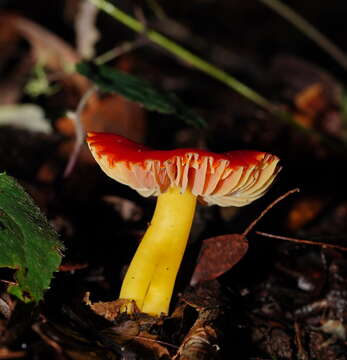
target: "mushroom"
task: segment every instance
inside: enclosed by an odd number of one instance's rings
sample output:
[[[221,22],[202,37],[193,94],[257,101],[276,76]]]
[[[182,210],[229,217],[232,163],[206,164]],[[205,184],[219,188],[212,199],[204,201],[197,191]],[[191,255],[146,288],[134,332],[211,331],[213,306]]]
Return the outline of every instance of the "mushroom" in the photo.
[[[279,170],[277,156],[257,151],[233,151],[221,154],[195,149],[180,149],[164,151],[156,151],[115,134],[89,132],[87,139],[90,150],[103,171],[110,177],[121,183],[129,186],[145,197],[154,196],[158,197],[154,214],[150,224],[138,247],[125,276],[120,293],[120,298],[134,300],[141,311],[153,315],[167,314],[177,274],[186,246],[195,211],[197,199],[207,205],[232,206],[243,206],[261,197],[271,184]]]

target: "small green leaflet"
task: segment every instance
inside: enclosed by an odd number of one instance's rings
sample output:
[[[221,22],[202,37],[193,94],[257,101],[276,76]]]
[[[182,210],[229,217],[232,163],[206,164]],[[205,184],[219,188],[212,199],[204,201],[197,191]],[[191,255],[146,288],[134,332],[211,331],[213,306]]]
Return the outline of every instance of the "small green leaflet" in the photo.
[[[91,80],[103,91],[108,92],[118,93],[130,100],[143,105],[146,109],[166,114],[173,114],[187,123],[196,127],[202,127],[206,126],[206,121],[184,104],[181,101],[175,94],[157,90],[149,83],[137,77],[117,70],[104,65],[96,65],[92,63],[83,62],[76,65],[77,71]]]
[[[23,301],[27,302],[34,301],[42,300],[44,291],[48,289],[54,272],[57,271],[61,261],[61,252],[63,247],[54,231],[33,201],[16,180],[4,173],[0,173],[0,267],[4,267],[16,269],[15,278],[17,284],[9,287],[8,291]]]

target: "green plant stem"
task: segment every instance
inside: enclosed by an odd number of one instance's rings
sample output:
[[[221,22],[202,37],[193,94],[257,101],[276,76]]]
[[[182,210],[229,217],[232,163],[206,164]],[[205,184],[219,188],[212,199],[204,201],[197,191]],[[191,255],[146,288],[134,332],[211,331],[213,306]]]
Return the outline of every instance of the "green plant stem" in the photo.
[[[138,33],[142,33],[154,43],[160,46],[196,68],[227,85],[229,87],[266,110],[272,112],[276,111],[274,105],[268,100],[253,90],[230,75],[192,53],[163,35],[153,30],[147,28],[140,22],[128,15],[112,4],[105,0],[88,0],[100,9],[106,12],[117,20]]]
[[[321,48],[333,58],[336,62],[346,70],[347,70],[347,55],[342,51],[323,34],[319,31],[305,19],[281,1],[277,0],[257,0],[259,1],[267,6],[280,15],[293,25],[300,30],[309,38],[313,41]]]
[[[88,0],[100,9],[107,13],[121,23],[135,31],[142,34],[154,43],[160,46],[203,72],[225,84],[232,89],[271,113],[278,119],[302,132],[315,137],[336,151],[346,152],[347,141],[344,140],[343,145],[321,134],[317,131],[313,129],[308,129],[293,120],[292,114],[285,110],[279,108],[274,105],[268,100],[250,88],[217,67],[205,61],[161,34],[153,30],[147,28],[140,22],[128,15],[106,0]],[[276,9],[280,8],[283,11],[278,10],[278,14],[286,13],[286,18],[299,27],[309,36],[322,46],[322,38],[324,42],[329,44],[325,48],[330,54],[335,53],[340,54],[335,59],[339,58],[345,66],[347,70],[347,61],[344,54],[338,49],[326,38],[316,30],[304,19],[295,13],[289,8],[275,0],[259,0],[275,10],[274,4],[279,5]],[[329,51],[332,47],[333,51]]]

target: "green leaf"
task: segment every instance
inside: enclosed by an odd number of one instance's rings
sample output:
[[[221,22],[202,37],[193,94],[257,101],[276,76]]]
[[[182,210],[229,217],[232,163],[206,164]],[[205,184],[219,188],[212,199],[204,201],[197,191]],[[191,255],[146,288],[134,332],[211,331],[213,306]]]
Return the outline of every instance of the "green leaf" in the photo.
[[[61,261],[61,251],[63,247],[58,239],[57,235],[28,194],[24,190],[13,178],[1,172],[0,177],[0,267],[12,268],[17,270],[15,274],[16,285],[9,286],[8,291],[25,302],[38,301],[43,298],[44,290],[48,289],[53,276],[53,272],[57,271]]]
[[[104,65],[97,65],[90,63],[83,62],[76,65],[77,71],[91,80],[102,90],[106,92],[113,92],[118,93],[130,100],[139,103],[149,110],[155,111],[166,114],[172,114],[183,120],[188,124],[198,127],[202,127],[206,126],[206,121],[184,104],[181,101],[175,94],[157,90],[149,83],[137,77],[117,70]]]

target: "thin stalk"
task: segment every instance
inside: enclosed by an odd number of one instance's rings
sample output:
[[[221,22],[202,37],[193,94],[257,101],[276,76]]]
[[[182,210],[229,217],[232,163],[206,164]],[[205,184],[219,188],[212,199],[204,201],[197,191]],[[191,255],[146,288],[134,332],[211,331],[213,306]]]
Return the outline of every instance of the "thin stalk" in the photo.
[[[281,1],[277,0],[257,0],[259,1],[267,6],[280,15],[293,25],[300,30],[309,38],[313,41],[322,49],[327,53],[341,66],[347,71],[347,55],[341,50],[333,43],[323,34],[319,31],[305,19],[288,6]]]
[[[199,57],[173,41],[154,30],[146,28],[143,24],[127,14],[112,4],[105,0],[88,0],[100,9],[107,13],[126,26],[139,33],[142,33],[154,43],[160,46],[197,69],[220,81],[237,92],[266,110],[274,113],[274,107],[272,103],[261,95],[236,79],[227,73]]]
[[[265,208],[261,213],[245,230],[242,234],[242,236],[246,237],[248,234],[254,227],[262,218],[262,217],[270,211],[276,204],[280,202],[284,199],[291,194],[295,193],[300,191],[298,187],[287,192],[276,199]]]
[[[331,244],[327,243],[314,241],[289,237],[271,234],[263,232],[257,231],[255,233],[266,237],[281,240],[293,242],[302,244],[306,244],[320,246],[323,248],[333,248],[338,249],[342,251],[347,251],[347,248],[340,245]]]
[[[138,40],[125,42],[119,46],[115,47],[108,51],[100,55],[96,58],[95,57],[94,62],[98,65],[102,65],[118,57],[136,49],[146,44],[146,40],[142,37],[141,37],[137,39]]]

